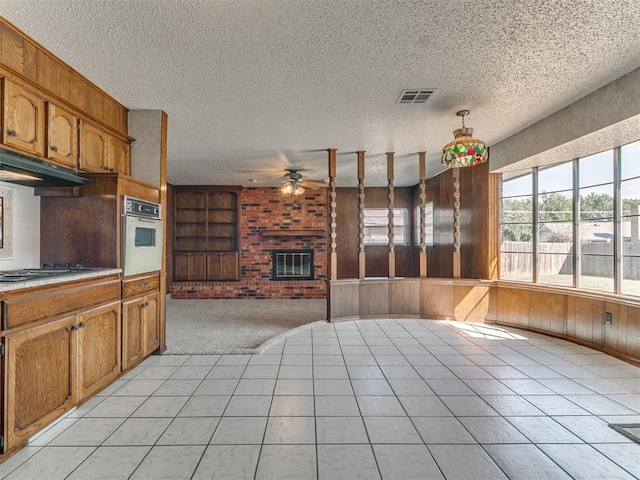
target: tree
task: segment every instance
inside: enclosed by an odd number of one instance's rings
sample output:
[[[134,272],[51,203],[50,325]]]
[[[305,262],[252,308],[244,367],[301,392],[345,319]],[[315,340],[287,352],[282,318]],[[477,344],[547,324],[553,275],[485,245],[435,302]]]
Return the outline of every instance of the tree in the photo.
[[[550,222],[561,222],[572,221],[573,215],[573,204],[572,199],[561,193],[554,192],[552,193],[541,193],[538,208],[539,212],[539,223]]]
[[[585,220],[600,219],[606,221],[613,221],[613,214],[614,206],[613,197],[605,193],[599,194],[592,192],[585,196],[580,195],[580,219]]]
[[[503,237],[505,241],[518,241],[527,242],[532,241],[532,210],[533,208],[531,196],[527,198],[520,198],[516,199],[508,198],[503,199],[503,210],[502,214],[503,228]]]

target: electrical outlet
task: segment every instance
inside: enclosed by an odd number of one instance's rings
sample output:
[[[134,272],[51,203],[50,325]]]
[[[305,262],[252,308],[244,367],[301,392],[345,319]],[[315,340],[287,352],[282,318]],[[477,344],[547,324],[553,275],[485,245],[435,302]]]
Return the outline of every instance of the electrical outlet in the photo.
[[[610,325],[612,325],[613,316],[611,312],[605,312],[604,318],[605,324]]]

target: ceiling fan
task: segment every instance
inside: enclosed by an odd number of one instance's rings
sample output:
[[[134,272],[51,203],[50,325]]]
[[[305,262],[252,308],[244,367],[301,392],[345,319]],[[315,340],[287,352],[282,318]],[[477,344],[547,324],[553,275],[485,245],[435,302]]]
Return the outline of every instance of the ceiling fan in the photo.
[[[285,179],[280,189],[283,194],[287,194],[300,195],[304,193],[306,188],[315,189],[326,187],[326,182],[322,179],[315,179],[303,178],[303,175],[300,173],[301,169],[287,168],[284,177]]]

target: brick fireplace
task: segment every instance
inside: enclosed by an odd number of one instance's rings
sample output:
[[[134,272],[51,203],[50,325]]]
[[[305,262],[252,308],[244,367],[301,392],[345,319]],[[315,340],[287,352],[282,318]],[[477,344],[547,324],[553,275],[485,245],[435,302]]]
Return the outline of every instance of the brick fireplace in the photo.
[[[172,283],[170,289],[173,298],[187,299],[228,298],[320,299],[326,298],[328,217],[326,189],[310,190],[299,196],[285,196],[276,188],[245,188],[240,193],[241,206],[240,281],[205,281]],[[308,275],[293,275],[288,278],[275,279],[273,270],[274,252],[311,252]],[[297,263],[301,258],[285,258],[293,262],[291,271],[297,270]]]

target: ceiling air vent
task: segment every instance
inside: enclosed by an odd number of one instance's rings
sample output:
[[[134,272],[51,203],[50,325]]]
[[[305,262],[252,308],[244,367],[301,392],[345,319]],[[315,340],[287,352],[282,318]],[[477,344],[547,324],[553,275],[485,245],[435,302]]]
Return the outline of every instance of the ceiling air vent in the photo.
[[[419,90],[404,90],[401,94],[396,104],[422,104],[426,102],[434,92],[434,90]]]

